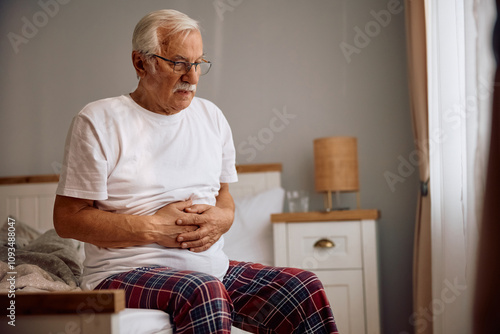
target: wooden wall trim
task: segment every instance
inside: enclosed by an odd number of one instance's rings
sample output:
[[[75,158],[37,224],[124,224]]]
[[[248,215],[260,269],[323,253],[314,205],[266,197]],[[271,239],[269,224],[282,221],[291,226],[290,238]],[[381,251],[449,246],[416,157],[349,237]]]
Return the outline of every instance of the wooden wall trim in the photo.
[[[0,185],[18,184],[22,184],[45,183],[51,183],[58,182],[59,180],[59,175],[55,174],[51,174],[47,175],[39,175],[23,176],[1,177],[0,180]]]
[[[273,163],[271,164],[255,164],[237,165],[236,168],[238,173],[249,173],[268,172],[281,172],[282,170],[282,164],[280,163]]]
[[[24,184],[45,183],[55,183],[59,181],[59,175],[55,174],[49,174],[47,175],[34,175],[22,176],[0,177],[0,185]],[[271,172],[282,172],[282,164],[278,163],[273,163],[271,164],[259,164],[237,165],[236,168],[238,173],[248,173]]]

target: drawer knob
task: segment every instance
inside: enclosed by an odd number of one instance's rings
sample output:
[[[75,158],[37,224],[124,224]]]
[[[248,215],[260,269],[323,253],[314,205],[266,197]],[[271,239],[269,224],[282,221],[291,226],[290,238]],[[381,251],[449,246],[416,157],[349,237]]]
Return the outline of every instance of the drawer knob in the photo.
[[[332,241],[328,239],[319,239],[314,245],[315,248],[331,248],[335,247],[335,243]]]

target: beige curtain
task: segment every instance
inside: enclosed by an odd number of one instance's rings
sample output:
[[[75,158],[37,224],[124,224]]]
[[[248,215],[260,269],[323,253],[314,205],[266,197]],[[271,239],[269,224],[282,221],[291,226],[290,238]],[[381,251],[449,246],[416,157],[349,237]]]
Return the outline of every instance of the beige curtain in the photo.
[[[416,327],[415,332],[428,334],[432,333],[432,325],[429,321],[429,317],[424,318],[427,312],[418,312],[423,309],[429,309],[432,299],[431,250],[431,227],[429,181],[429,146],[428,123],[427,72],[425,14],[425,5],[423,0],[407,0],[405,4],[406,18],[407,50],[410,96],[410,104],[416,148],[419,156],[419,171],[421,187],[419,191],[415,227],[413,271],[413,301],[414,315],[411,320]]]
[[[500,333],[500,262],[499,258],[500,254],[500,69],[499,65],[500,49],[500,24],[498,15],[493,36],[493,47],[497,62],[497,66],[494,83],[491,126],[491,135],[483,211],[478,250],[478,264],[477,269],[473,329],[473,333],[489,334]],[[500,16],[500,1],[496,0],[497,12]]]

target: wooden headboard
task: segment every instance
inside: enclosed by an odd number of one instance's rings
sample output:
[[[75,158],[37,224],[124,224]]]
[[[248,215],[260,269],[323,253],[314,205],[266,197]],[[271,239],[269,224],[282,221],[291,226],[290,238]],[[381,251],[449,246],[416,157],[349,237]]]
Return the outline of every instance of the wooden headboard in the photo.
[[[41,175],[10,177],[6,177],[0,178],[0,225],[10,215],[21,221],[26,223],[40,231],[44,231],[53,228],[52,212],[54,203],[56,189],[59,176],[55,174],[51,175]],[[280,186],[282,165],[278,163],[272,164],[237,165],[237,169],[239,182],[230,184],[230,191],[233,197],[241,197],[251,195],[269,189]]]

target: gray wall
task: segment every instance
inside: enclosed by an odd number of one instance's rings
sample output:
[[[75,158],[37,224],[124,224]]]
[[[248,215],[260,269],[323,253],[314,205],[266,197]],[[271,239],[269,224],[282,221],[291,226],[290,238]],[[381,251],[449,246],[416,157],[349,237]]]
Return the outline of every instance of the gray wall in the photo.
[[[362,208],[380,208],[379,235],[381,293],[384,333],[411,332],[411,274],[414,219],[418,179],[412,154],[413,146],[407,88],[404,13],[398,0],[322,0],[308,1],[298,0],[132,1],[34,0],[30,1],[1,1],[0,8],[2,37],[0,41],[0,82],[2,95],[0,101],[1,176],[59,172],[66,132],[73,116],[87,103],[97,99],[131,92],[137,84],[130,58],[132,30],[137,21],[149,11],[162,8],[176,8],[200,21],[207,55],[214,63],[212,71],[200,81],[198,95],[213,100],[223,111],[232,126],[239,164],[283,162],[283,184],[286,189],[310,189],[312,209],[322,209],[322,196],[313,191],[313,139],[326,136],[350,135],[358,138]],[[344,204],[353,204],[354,196],[347,194],[342,197]]]

